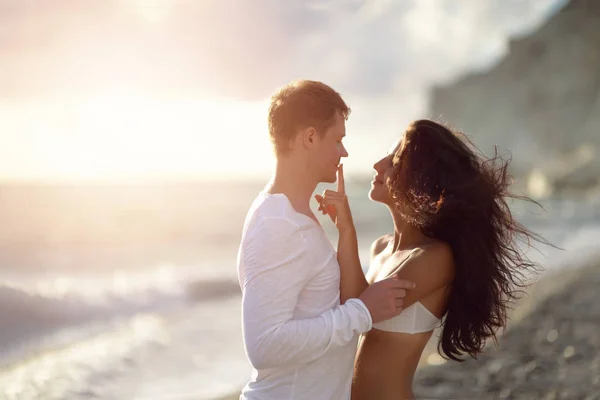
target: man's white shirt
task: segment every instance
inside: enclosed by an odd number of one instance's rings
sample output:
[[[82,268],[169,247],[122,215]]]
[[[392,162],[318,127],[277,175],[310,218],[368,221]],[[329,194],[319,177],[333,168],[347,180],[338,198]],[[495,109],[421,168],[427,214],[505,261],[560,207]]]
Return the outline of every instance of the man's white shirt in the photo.
[[[247,355],[254,368],[250,382],[244,387],[240,399],[254,400],[349,399],[354,358],[359,335],[371,329],[372,321],[366,306],[359,299],[351,299],[341,306],[339,300],[340,272],[336,252],[320,225],[310,217],[295,211],[285,195],[261,192],[252,205],[246,217],[238,257],[238,275],[243,294],[242,301],[242,321],[244,344]]]

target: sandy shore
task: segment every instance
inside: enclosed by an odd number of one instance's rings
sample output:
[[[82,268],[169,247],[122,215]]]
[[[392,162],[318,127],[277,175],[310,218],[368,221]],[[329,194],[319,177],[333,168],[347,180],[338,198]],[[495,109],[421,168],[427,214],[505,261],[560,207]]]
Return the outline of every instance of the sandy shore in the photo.
[[[551,275],[545,276],[527,290],[527,294],[518,302],[510,315],[510,321],[497,346],[489,344],[477,360],[470,359],[463,362],[445,361],[437,354],[437,331],[432,338],[423,355],[421,365],[417,374],[414,387],[418,399],[570,399],[600,399],[600,299],[597,294],[600,288],[600,260],[584,267],[566,270]],[[240,394],[233,394],[217,400],[237,400]]]
[[[415,392],[418,398],[427,399],[600,399],[600,300],[597,293],[600,286],[600,260],[585,267],[565,271],[545,277],[533,286],[511,314],[511,319],[497,346],[490,344],[477,360],[470,359],[461,363],[449,361],[437,366],[424,366],[419,369],[415,384]],[[434,361],[440,357],[428,356]]]

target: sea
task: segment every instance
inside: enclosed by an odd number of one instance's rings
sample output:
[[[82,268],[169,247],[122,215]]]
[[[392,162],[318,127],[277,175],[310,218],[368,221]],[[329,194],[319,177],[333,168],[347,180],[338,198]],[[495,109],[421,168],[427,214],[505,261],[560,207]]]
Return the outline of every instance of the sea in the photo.
[[[237,281],[236,256],[246,211],[265,183],[256,181],[214,182],[68,185],[8,184],[0,186],[0,399],[28,399],[215,400],[237,393],[252,375],[243,349],[240,315],[240,289]],[[542,275],[580,266],[592,259],[600,259],[600,193],[583,195],[555,196],[540,200],[541,207],[522,201],[511,202],[511,209],[519,221],[552,243],[555,247],[539,244],[527,250],[527,256],[543,265]],[[360,255],[364,270],[368,268],[368,251],[373,240],[393,230],[387,207],[368,200],[369,179],[347,177],[347,190],[359,237]],[[318,216],[332,243],[336,242],[336,229],[326,217]],[[318,191],[330,187],[320,184]]]

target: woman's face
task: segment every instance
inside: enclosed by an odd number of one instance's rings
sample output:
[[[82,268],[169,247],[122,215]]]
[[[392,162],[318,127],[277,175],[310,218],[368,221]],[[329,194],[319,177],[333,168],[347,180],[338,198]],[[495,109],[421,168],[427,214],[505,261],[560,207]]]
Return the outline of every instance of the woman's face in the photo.
[[[375,175],[371,185],[371,189],[369,193],[369,198],[374,201],[380,202],[388,205],[392,205],[392,199],[389,190],[390,179],[392,178],[394,170],[393,161],[394,156],[399,149],[403,141],[398,140],[387,153],[387,154],[373,165],[375,171]]]

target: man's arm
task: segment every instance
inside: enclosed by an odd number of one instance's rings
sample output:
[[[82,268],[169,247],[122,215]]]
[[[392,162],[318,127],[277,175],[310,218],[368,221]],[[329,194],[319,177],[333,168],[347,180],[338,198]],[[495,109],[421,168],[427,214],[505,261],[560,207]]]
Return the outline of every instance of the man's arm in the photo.
[[[306,248],[302,233],[290,222],[280,219],[263,220],[253,231],[243,247],[244,277],[243,285],[242,316],[244,340],[247,354],[254,367],[258,369],[271,368],[287,364],[309,362],[321,356],[331,347],[342,346],[348,343],[358,334],[368,331],[371,327],[371,316],[364,303],[357,299],[353,299],[338,307],[313,318],[294,320],[293,315],[300,292],[308,282],[312,275],[312,265],[306,265],[307,252],[311,250]]]

